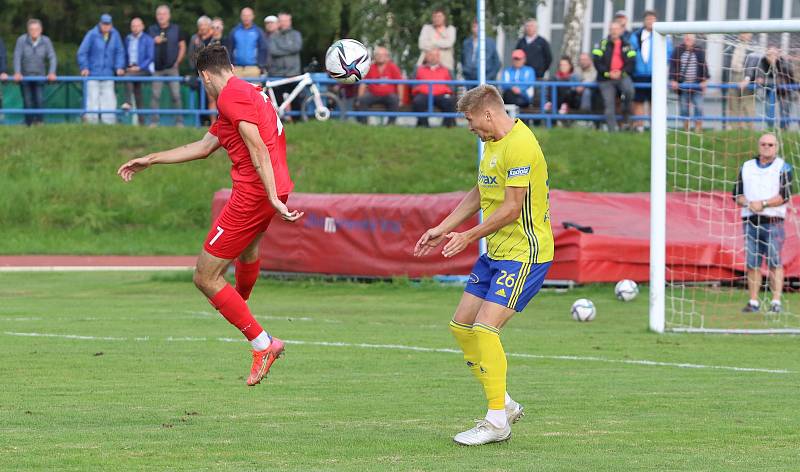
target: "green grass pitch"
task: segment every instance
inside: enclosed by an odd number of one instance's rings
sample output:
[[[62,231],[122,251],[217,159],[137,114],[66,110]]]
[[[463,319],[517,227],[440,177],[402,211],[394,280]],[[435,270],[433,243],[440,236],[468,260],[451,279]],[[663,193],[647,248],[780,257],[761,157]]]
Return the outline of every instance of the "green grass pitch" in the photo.
[[[466,369],[446,326],[461,293],[458,288],[404,282],[363,284],[259,280],[249,304],[269,332],[292,342],[264,384],[250,389],[243,383],[249,364],[249,348],[193,287],[187,273],[0,273],[0,470],[410,470],[451,471],[606,470],[794,470],[798,467],[800,366],[796,336],[752,336],[656,335],[647,332],[647,293],[628,304],[614,300],[611,286],[593,286],[562,293],[544,291],[504,329],[503,341],[509,356],[509,391],[528,411],[507,443],[475,448],[456,447],[450,438],[486,412],[482,391]],[[597,320],[587,324],[571,321],[568,306],[578,297],[592,298],[598,308]]]

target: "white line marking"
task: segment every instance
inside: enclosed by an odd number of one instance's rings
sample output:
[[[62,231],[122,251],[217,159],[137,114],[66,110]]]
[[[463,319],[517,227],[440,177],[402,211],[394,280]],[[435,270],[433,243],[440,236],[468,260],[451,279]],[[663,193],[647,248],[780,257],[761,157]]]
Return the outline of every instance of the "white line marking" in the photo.
[[[145,271],[179,271],[194,270],[195,266],[12,266],[0,266],[0,272],[93,272],[112,271],[116,272]]]
[[[513,357],[531,359],[582,361],[612,363],[633,365],[720,370],[742,372],[752,372],[776,374],[793,374],[797,372],[791,370],[696,364],[690,363],[677,363],[646,360],[618,359],[612,359],[590,356],[554,355],[541,355],[522,353],[506,353],[507,357]],[[408,351],[456,354],[461,354],[460,350],[449,348],[433,348],[392,344],[376,344],[316,341],[284,340],[286,344],[332,347],[343,347],[373,349],[402,350]],[[5,336],[44,337],[84,340],[126,341],[129,339],[122,337],[103,337],[63,334],[39,333],[4,332]],[[213,338],[197,337],[170,337],[162,339],[169,342],[182,341],[207,341]],[[212,339],[222,342],[243,342],[243,339],[221,337]],[[135,341],[149,341],[150,337],[136,337]]]
[[[6,332],[3,334],[15,336],[36,337],[46,337],[70,339],[83,340],[97,340],[120,341],[126,341],[128,338],[112,337],[103,337],[89,336],[65,334],[36,333],[35,333]]]

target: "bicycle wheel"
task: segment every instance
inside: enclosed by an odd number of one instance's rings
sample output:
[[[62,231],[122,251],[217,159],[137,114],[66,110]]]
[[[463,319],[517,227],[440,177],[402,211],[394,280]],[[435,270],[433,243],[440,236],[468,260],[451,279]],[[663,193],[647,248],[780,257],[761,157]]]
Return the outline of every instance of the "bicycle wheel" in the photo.
[[[315,105],[313,95],[309,95],[304,99],[301,111],[301,117],[303,121],[313,118],[321,121],[325,121],[333,116],[343,119],[346,117],[346,111],[343,107],[340,100],[335,94],[328,92],[320,92],[320,97],[321,101],[328,110],[319,110]]]

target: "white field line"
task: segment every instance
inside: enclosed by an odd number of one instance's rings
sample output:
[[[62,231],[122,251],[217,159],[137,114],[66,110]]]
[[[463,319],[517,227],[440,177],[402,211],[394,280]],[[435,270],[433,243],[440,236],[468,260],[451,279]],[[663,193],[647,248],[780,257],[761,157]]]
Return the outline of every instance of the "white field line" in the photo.
[[[181,271],[194,270],[195,266],[0,266],[0,272],[92,272],[113,271],[117,272],[144,271]]]
[[[542,355],[522,353],[506,353],[507,357],[531,359],[576,361],[587,362],[596,362],[648,366],[719,370],[741,372],[751,372],[775,374],[793,374],[797,372],[784,369],[774,369],[683,363],[628,359],[610,359],[601,357],[589,356],[555,355]],[[460,350],[448,348],[431,348],[415,346],[392,344],[378,344],[289,340],[285,340],[285,344],[372,349],[395,350],[455,354],[461,354]],[[62,334],[41,333],[29,332],[3,332],[7,336],[44,337],[83,340],[125,341],[129,338],[119,337],[102,337]],[[163,339],[169,342],[177,342],[207,341],[211,339],[221,342],[244,342],[241,338],[170,337]],[[151,341],[150,337],[135,337],[134,341]]]

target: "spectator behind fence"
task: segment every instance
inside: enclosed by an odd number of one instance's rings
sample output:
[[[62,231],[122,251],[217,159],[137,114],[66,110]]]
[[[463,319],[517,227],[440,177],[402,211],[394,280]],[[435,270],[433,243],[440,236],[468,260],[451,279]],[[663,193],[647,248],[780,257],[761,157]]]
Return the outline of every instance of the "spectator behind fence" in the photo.
[[[455,101],[452,91],[448,85],[443,83],[434,84],[416,84],[412,90],[412,105],[413,111],[419,113],[428,111],[428,99],[429,93],[433,94],[433,106],[440,108],[442,112],[455,113]],[[424,63],[418,67],[415,76],[416,80],[452,81],[449,69],[440,64],[440,55],[439,50],[434,48],[426,51]],[[449,117],[443,119],[443,125],[447,127],[455,126],[455,118]],[[418,127],[429,127],[427,117],[419,117],[417,123]]]
[[[631,32],[628,27],[628,22],[629,24],[627,13],[623,10],[618,10],[615,14],[612,21],[613,21],[621,25],[622,29],[621,38],[626,41],[631,42],[630,40]]]
[[[389,112],[397,112],[399,108],[399,97],[403,96],[404,84],[362,84],[358,86],[357,110],[367,110],[373,105],[378,104],[384,106]],[[399,80],[403,79],[402,73],[399,68],[391,59],[387,48],[379,46],[374,49],[372,66],[364,78],[368,80],[380,79]],[[394,124],[396,118],[393,116],[388,119],[388,124]],[[358,117],[359,122],[366,123],[366,117]]]
[[[78,50],[77,57],[82,76],[102,76],[107,77],[115,75],[123,76],[125,72],[125,52],[120,35],[112,24],[112,17],[108,14],[102,14],[98,25],[89,30],[84,37]],[[96,113],[87,113],[85,120],[89,123],[97,123],[99,118],[103,123],[110,124],[116,123],[116,116],[114,111],[117,105],[115,89],[115,84],[113,80],[87,80],[84,91],[87,111],[106,110],[111,112],[100,115]]]
[[[271,54],[273,50],[272,37],[277,33],[278,29],[278,17],[274,15],[269,15],[264,18],[264,28],[267,48],[270,53],[267,58],[267,70],[271,73],[272,66],[271,63],[272,59]]]
[[[271,53],[271,65],[270,76],[289,77],[299,75],[302,71],[300,53],[303,43],[302,34],[292,27],[292,16],[288,13],[283,12],[278,14],[278,30],[270,36],[272,48]],[[279,105],[283,103],[285,94],[291,94],[296,84],[292,83],[273,88]],[[298,95],[293,103],[301,103],[303,95]],[[292,108],[290,103],[288,110]]]
[[[601,40],[593,50],[594,63],[598,77],[598,86],[603,97],[605,121],[609,132],[614,132],[618,130],[616,115],[616,102],[617,92],[621,96],[623,119],[627,124],[634,91],[631,75],[634,69],[636,52],[631,48],[629,43],[621,37],[623,26],[616,22],[612,22],[609,31],[609,36]]]
[[[761,268],[765,259],[767,263],[772,300],[769,311],[773,313],[782,312],[781,299],[784,280],[784,272],[781,255],[785,238],[784,221],[791,196],[793,176],[793,166],[778,156],[778,140],[773,133],[765,133],[759,139],[759,154],[748,160],[740,167],[737,180],[733,192],[734,199],[741,208],[745,241],[747,283],[750,299],[743,309],[743,313],[758,313],[760,309],[759,293],[762,286]]]
[[[251,8],[246,7],[241,9],[240,18],[241,22],[230,32],[230,54],[236,77],[258,77],[266,72],[268,53],[269,55],[267,40],[264,30],[254,24],[255,15]]]
[[[525,52],[521,49],[515,49],[511,55],[512,62],[511,66],[505,68],[502,73],[501,81],[505,83],[502,87],[503,91],[503,99],[506,104],[512,104],[522,108],[527,107],[532,104],[534,93],[533,84],[536,80],[536,75],[535,71],[532,67],[525,64],[526,58]],[[519,85],[508,85],[510,83]]]
[[[766,55],[761,59],[755,72],[755,82],[767,89],[764,106],[765,106],[764,116],[771,118],[775,116],[774,106],[778,105],[780,116],[780,127],[784,129],[788,126],[790,116],[793,91],[788,87],[796,83],[792,66],[789,60],[783,56],[778,48],[771,46],[767,50]]]
[[[144,24],[141,18],[136,17],[131,20],[130,28],[131,32],[125,39],[126,55],[125,54],[127,66],[125,70],[125,76],[134,77],[150,76],[152,71],[154,55],[154,39],[144,32]],[[127,102],[123,104],[123,109],[136,108],[144,108],[144,104],[142,96],[142,90],[143,82],[126,82]]]
[[[195,55],[197,51],[209,45],[213,39],[212,20],[208,16],[204,15],[199,17],[196,23],[197,27],[197,32],[190,37],[188,48],[188,52],[187,53],[189,65],[194,75],[197,75],[196,63],[196,59]]]
[[[0,37],[0,82],[8,80],[7,65],[7,61],[5,44]],[[2,108],[2,98],[3,100],[2,91],[2,84],[0,84],[0,108]]]
[[[526,64],[534,69],[537,79],[542,79],[552,63],[552,54],[550,44],[542,37],[538,35],[538,21],[532,18],[527,20],[524,26],[525,33],[523,37],[519,39],[515,49],[519,49],[523,50],[526,56]]]
[[[185,56],[187,48],[185,38],[178,25],[170,22],[171,18],[170,8],[166,5],[161,5],[156,10],[156,19],[157,23],[150,26],[147,31],[154,40],[155,46],[154,69],[153,75],[159,77],[179,77],[179,67]],[[168,84],[174,109],[182,109],[180,82],[171,80]],[[160,81],[153,81],[152,86],[151,109],[160,108],[161,93],[164,83]],[[183,116],[177,113],[175,120],[177,126],[183,126]],[[156,126],[159,121],[159,114],[152,115],[151,126]]]
[[[15,45],[13,61],[14,65],[14,80],[20,84],[25,109],[40,109],[44,107],[43,93],[44,89],[44,82],[20,82],[26,76],[42,76],[47,75],[47,79],[51,82],[56,79],[57,57],[50,39],[42,33],[42,22],[37,19],[28,19],[27,24],[27,33],[18,37]],[[25,114],[25,122],[28,126],[43,122],[43,114]],[[5,47],[0,40],[0,47],[3,57],[0,63],[0,79],[5,80],[6,75]],[[47,68],[44,61],[48,61]]]
[[[422,65],[426,57],[426,51],[434,48],[439,50],[440,65],[448,69],[452,77],[455,69],[454,47],[457,35],[456,27],[447,24],[447,15],[444,9],[436,9],[432,12],[431,19],[431,24],[425,24],[421,29],[418,40],[418,46],[421,52],[420,57],[417,62],[417,66]]]
[[[705,56],[705,51],[695,43],[695,34],[684,34],[683,43],[674,49],[670,62],[670,82],[672,89],[676,91],[679,97],[680,115],[686,118],[684,122],[684,129],[688,131],[691,117],[695,117],[695,128],[698,133],[702,131],[703,99],[709,74]],[[687,85],[699,85],[699,89],[695,88],[679,88],[680,84]]]
[[[464,40],[462,50],[462,73],[465,80],[478,80],[478,63],[479,59],[478,36],[478,24],[476,20],[472,21],[472,35],[468,38]],[[495,41],[492,37],[486,36],[485,40],[486,72],[486,80],[496,80],[501,67],[501,62],[499,58]]]
[[[557,88],[557,105],[559,114],[567,114],[571,110],[579,108],[580,102],[580,98],[575,86],[563,86]],[[580,82],[581,78],[575,71],[569,56],[561,56],[555,78],[559,82]]]
[[[212,31],[211,40],[210,38],[209,44],[219,44],[226,45],[227,41],[224,35],[224,22],[221,17],[216,17],[212,19],[211,27]]]
[[[219,44],[224,45],[228,44],[227,38],[224,35],[224,22],[219,16],[212,19],[211,27],[212,33],[209,41],[209,45],[214,44]],[[217,110],[216,100],[212,95],[207,93],[207,110]],[[212,124],[216,121],[217,117],[215,114],[210,114],[209,119]]]
[[[755,118],[755,94],[749,83],[754,79],[760,60],[760,56],[755,50],[755,46],[752,40],[752,33],[740,33],[737,41],[727,46],[723,52],[723,61],[722,80],[724,84],[737,86],[732,88],[726,88],[723,92],[726,99],[726,109],[728,117],[735,118]],[[753,121],[734,121],[726,124],[729,128],[753,129]]]
[[[633,83],[647,84],[648,88],[635,88],[633,100],[633,114],[641,116],[645,114],[645,103],[651,103],[651,88],[649,87],[652,81],[652,29],[653,25],[657,19],[656,11],[646,10],[643,16],[643,27],[636,30],[630,35],[630,40],[631,46],[636,52],[636,57],[633,78]],[[634,125],[635,131],[644,132],[644,123],[638,120]],[[667,57],[670,57],[672,50],[672,44],[671,37],[667,36]]]
[[[210,100],[210,95],[203,91],[204,89],[200,87],[200,81],[196,67],[196,54],[199,50],[208,46],[212,42],[213,38],[212,19],[205,15],[203,15],[198,18],[196,23],[197,27],[197,32],[190,37],[188,48],[188,63],[193,73],[188,77],[188,82],[192,91],[195,95],[197,100],[196,103],[201,104],[202,94],[206,95],[206,101]],[[202,124],[210,124],[211,120],[209,115],[204,115],[200,118]]]
[[[595,83],[597,80],[597,71],[594,66],[591,55],[585,52],[580,54],[579,59],[579,67],[578,74],[582,83]],[[586,86],[577,86],[576,91],[580,97],[580,103],[579,108],[581,112],[586,113],[592,111],[593,88]]]

